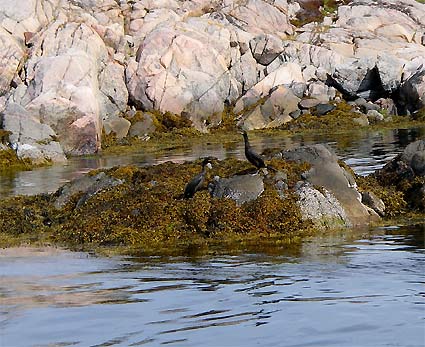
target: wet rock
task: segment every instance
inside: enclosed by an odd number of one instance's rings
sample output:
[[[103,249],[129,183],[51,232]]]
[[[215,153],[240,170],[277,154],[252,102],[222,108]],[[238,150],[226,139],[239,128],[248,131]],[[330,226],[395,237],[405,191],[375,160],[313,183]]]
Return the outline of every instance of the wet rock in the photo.
[[[229,198],[235,201],[239,205],[257,199],[264,190],[264,185],[262,177],[258,174],[252,175],[248,174],[246,175],[239,175],[228,178],[221,178],[216,176],[213,181],[209,183],[208,188],[213,197],[222,198]]]
[[[425,176],[425,140],[419,140],[408,145],[405,149],[403,153],[397,156],[388,163],[381,169],[377,170],[375,174],[382,183],[386,185],[390,185],[397,184],[404,180],[412,181],[415,176]]]
[[[423,211],[425,208],[425,199],[424,194],[425,190],[424,186],[425,168],[425,140],[418,140],[408,145],[403,152],[394,158],[381,169],[376,171],[374,175],[378,180],[382,186],[393,186],[398,190],[404,193],[406,201],[411,207],[418,208]]]
[[[339,165],[335,154],[326,145],[318,144],[319,145],[305,146],[290,150],[281,152],[284,159],[289,160],[293,160],[297,162],[306,162],[311,164],[311,169],[305,173],[303,178],[308,182],[316,186],[322,187],[333,195],[343,208],[349,221],[354,225],[363,225],[368,224],[371,220],[376,219],[376,216],[371,216],[366,207],[361,202],[361,195],[357,190],[355,185],[352,184],[354,178],[348,179],[347,176],[352,176]]]
[[[304,220],[312,220],[316,227],[329,229],[330,228],[335,228],[343,226],[346,227],[351,227],[352,223],[347,216],[344,209],[338,200],[328,190],[324,189],[321,191],[317,190],[311,183],[305,182],[298,182],[295,188],[295,192],[299,197],[298,204],[300,207],[302,215]]]
[[[105,174],[103,171],[93,176],[86,175],[71,182],[61,187],[54,195],[53,206],[58,209],[62,208],[77,194],[82,194],[76,204],[76,208],[81,206],[94,195],[101,191],[118,185],[123,183],[123,181],[119,179],[114,178]]]
[[[301,110],[297,109],[297,110],[290,112],[289,116],[294,119],[295,119],[299,118],[301,114]]]
[[[321,116],[325,115],[330,112],[336,108],[336,106],[331,104],[324,104],[320,103],[313,108],[312,113],[317,116]]]
[[[408,166],[412,168],[413,172],[418,176],[425,176],[425,140],[418,140],[408,145],[403,152],[400,158],[401,161],[405,162]],[[396,160],[397,158],[393,159]]]
[[[425,150],[421,150],[423,151],[419,151],[412,156],[411,162],[411,166],[416,175],[421,176],[425,176]]]
[[[366,191],[367,192],[362,192],[362,203],[371,208],[379,215],[382,217],[386,216],[385,215],[385,205],[383,201],[379,198],[372,192]]]

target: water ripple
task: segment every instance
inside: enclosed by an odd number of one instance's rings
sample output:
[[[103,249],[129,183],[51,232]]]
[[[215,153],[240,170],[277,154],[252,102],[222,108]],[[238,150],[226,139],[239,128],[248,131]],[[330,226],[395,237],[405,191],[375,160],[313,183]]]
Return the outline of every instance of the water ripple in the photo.
[[[425,318],[424,266],[425,262],[421,234],[423,227],[378,228],[369,236],[350,240],[351,233],[339,238],[328,237],[306,242],[301,256],[297,258],[286,255],[272,257],[258,254],[201,258],[194,261],[182,258],[171,258],[167,260],[147,259],[106,260],[92,257],[76,258],[75,254],[17,257],[1,257],[0,268],[5,271],[0,278],[0,326],[2,347],[55,346],[156,346],[161,345],[184,346],[233,346],[237,345],[286,346],[327,346],[352,347],[352,340],[359,346],[424,346],[423,325]],[[37,264],[37,271],[29,271],[28,264]]]

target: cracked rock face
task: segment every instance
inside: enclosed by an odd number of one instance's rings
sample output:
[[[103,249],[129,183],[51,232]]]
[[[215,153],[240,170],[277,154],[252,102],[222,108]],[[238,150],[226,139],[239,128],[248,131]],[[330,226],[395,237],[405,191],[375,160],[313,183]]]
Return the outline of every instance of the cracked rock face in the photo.
[[[230,31],[201,18],[190,20],[186,23],[166,24],[148,34],[139,49],[136,58],[129,63],[126,73],[128,86],[131,98],[136,105],[143,106],[148,109],[157,109],[163,112],[171,112],[177,114],[186,114],[197,129],[204,130],[207,122],[216,125],[220,122],[225,100],[234,101],[238,95],[238,83],[231,75],[228,69],[230,62]]]
[[[296,99],[313,98],[325,104],[335,99],[337,89],[348,101],[363,97],[367,102],[391,98],[399,115],[411,113],[425,106],[425,5],[412,0],[355,0],[339,7],[334,17],[326,17],[322,23],[312,22],[297,29],[289,21],[307,2],[300,4],[288,0],[270,1],[261,0],[231,1],[136,0],[132,1],[98,0],[30,0],[22,1],[0,0],[0,41],[3,48],[0,53],[0,111],[6,110],[9,102],[23,107],[29,124],[34,122],[46,125],[55,132],[52,136],[66,154],[84,154],[97,152],[101,145],[100,140],[104,123],[109,124],[126,111],[130,103],[145,111],[168,111],[189,119],[198,130],[205,131],[221,122],[224,105],[229,103],[238,115],[241,125],[248,129],[271,128],[291,120],[299,111],[295,104]],[[27,142],[32,146],[43,152],[39,144]]]

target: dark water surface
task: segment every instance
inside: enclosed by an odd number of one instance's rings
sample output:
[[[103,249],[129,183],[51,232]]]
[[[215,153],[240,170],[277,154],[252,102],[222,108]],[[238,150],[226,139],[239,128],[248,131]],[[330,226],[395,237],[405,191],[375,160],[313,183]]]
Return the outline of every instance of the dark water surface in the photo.
[[[383,346],[423,347],[425,343],[425,266],[424,225],[413,227],[378,228],[369,234],[323,236],[305,242],[297,255],[283,251],[272,256],[261,254],[247,254],[236,256],[219,256],[194,259],[180,258],[146,258],[140,259],[98,258],[82,253],[53,252],[49,250],[2,251],[0,259],[0,288],[1,304],[0,343],[1,347],[65,346],[298,346],[378,347]]]
[[[122,155],[115,155],[80,158],[71,158],[66,165],[57,165],[5,175],[0,175],[0,197],[19,195],[30,195],[56,191],[59,187],[93,169],[123,165],[135,164],[141,166],[157,164],[167,161],[181,162],[194,160],[200,157],[210,155],[222,159],[229,157],[244,159],[242,137],[238,136],[233,138],[229,138],[227,143],[223,143],[221,138],[207,142],[201,139],[192,139],[182,146],[165,151],[148,150],[142,153],[126,153]],[[374,131],[352,134],[340,134],[298,135],[289,137],[285,134],[277,131],[272,134],[256,133],[251,134],[251,143],[258,152],[288,149],[303,145],[319,143],[325,143],[334,149],[339,157],[352,167],[358,173],[364,175],[369,173],[382,166],[403,150],[406,145],[420,138],[425,138],[425,127],[420,128]]]

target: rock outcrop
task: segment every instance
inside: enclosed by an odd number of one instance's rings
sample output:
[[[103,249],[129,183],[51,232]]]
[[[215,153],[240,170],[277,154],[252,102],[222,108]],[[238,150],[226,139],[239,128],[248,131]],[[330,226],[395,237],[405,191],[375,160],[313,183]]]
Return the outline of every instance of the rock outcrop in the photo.
[[[408,145],[403,152],[393,159],[381,169],[374,174],[382,186],[394,186],[399,191],[403,193],[405,201],[412,207],[425,211],[425,140],[418,140]]]
[[[329,106],[338,96],[352,101],[361,98],[395,114],[404,115],[425,107],[425,4],[412,0],[354,0],[337,8],[336,12],[318,22],[321,13],[317,7],[312,17],[316,20],[296,28],[291,19],[307,18],[305,2],[252,0],[244,1],[125,1],[103,0],[94,1],[30,0],[23,2],[5,0],[0,2],[0,40],[3,48],[0,54],[0,97],[1,127],[14,133],[10,142],[12,148],[32,148],[18,155],[57,161],[64,160],[64,156],[94,153],[101,148],[102,131],[117,133],[118,138],[127,135],[131,125],[120,120],[130,105],[144,111],[170,112],[188,120],[201,132],[221,123],[224,105],[231,105],[241,126],[248,130],[280,126],[296,118],[303,112],[314,112],[300,103],[304,98]],[[364,119],[362,125],[381,118],[375,114],[370,120]],[[31,130],[38,127],[33,138],[26,136]],[[12,119],[20,106],[19,121]],[[16,123],[23,125],[17,131]]]
[[[339,165],[337,158],[334,152],[324,145],[318,144],[319,145],[305,146],[281,152],[281,156],[286,160],[309,163],[311,166],[310,170],[304,173],[303,177],[310,185],[300,185],[298,189],[298,194],[304,198],[300,201],[301,205],[308,216],[317,215],[320,222],[322,216],[326,217],[328,224],[331,219],[341,222],[339,223],[347,226],[356,225],[363,225],[380,219],[376,213],[369,210],[361,201],[361,195],[357,189],[356,183],[352,175]],[[319,213],[319,207],[324,210]]]
[[[305,146],[278,153],[268,161],[273,170],[251,174],[252,166],[246,161],[231,159],[214,162],[212,172],[208,172],[204,186],[190,199],[184,199],[182,193],[187,182],[199,169],[199,162],[178,164],[170,162],[143,168],[126,166],[94,171],[65,185],[53,194],[43,194],[31,197],[23,196],[0,200],[0,230],[13,239],[28,235],[33,240],[50,238],[54,242],[73,246],[114,245],[134,247],[139,253],[151,248],[155,253],[172,246],[183,245],[187,251],[198,249],[201,245],[222,243],[227,241],[247,243],[252,242],[292,243],[305,235],[311,235],[319,230],[366,225],[381,218],[377,214],[391,217],[411,215],[422,218],[425,211],[423,163],[424,140],[408,145],[405,152],[376,174],[369,177],[357,177],[362,197],[357,190],[354,177],[338,163],[334,154],[324,145]],[[389,205],[384,206],[381,196]]]

